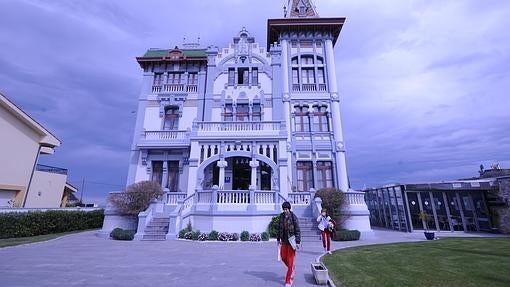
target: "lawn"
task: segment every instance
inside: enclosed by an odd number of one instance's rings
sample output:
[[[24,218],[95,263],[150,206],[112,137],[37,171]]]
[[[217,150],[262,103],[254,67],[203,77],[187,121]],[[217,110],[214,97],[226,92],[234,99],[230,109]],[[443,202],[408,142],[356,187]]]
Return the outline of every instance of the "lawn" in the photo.
[[[330,255],[324,257],[324,263],[328,267],[330,276],[337,286],[460,286],[464,287],[475,286],[510,286],[510,239],[500,238],[443,238],[445,239],[415,243],[407,243],[366,246],[339,250]]]
[[[51,240],[62,236],[76,233],[83,232],[84,231],[74,231],[70,232],[52,234],[42,235],[30,237],[9,238],[7,239],[0,239],[0,248],[24,244],[37,242]]]

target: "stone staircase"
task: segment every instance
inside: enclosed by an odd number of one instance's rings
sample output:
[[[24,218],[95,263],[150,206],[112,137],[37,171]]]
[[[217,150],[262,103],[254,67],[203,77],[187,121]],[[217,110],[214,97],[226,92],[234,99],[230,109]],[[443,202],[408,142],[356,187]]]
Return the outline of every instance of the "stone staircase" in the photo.
[[[302,242],[309,242],[316,241],[320,242],[321,238],[320,235],[320,231],[317,226],[318,225],[314,218],[308,217],[301,217],[303,218],[298,218],[300,226],[301,232],[301,238]]]
[[[170,219],[167,217],[154,217],[145,228],[144,233],[144,234],[141,240],[148,241],[162,241],[166,240],[166,236],[168,232],[169,224]]]

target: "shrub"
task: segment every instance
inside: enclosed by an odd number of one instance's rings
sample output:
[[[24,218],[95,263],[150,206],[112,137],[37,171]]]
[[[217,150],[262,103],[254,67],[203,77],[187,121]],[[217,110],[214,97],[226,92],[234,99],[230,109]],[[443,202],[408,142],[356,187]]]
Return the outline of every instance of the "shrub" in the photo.
[[[279,215],[275,216],[273,216],[270,223],[269,222],[268,231],[271,238],[276,238],[277,236],[279,226]]]
[[[256,233],[254,233],[250,235],[250,241],[261,241],[261,237],[260,234]]]
[[[194,240],[198,240],[199,237],[201,233],[198,229],[197,231],[192,232],[192,238],[190,239]]]
[[[262,242],[263,241],[268,241],[269,239],[269,233],[267,232],[263,232],[261,235]]]
[[[209,234],[209,239],[210,241],[214,241],[218,240],[218,232],[214,230],[212,230]]]
[[[101,228],[104,220],[104,210],[87,211],[72,211],[56,210],[41,212],[42,211],[24,213],[12,212],[0,214],[0,239],[6,238],[25,237],[65,232],[92,229]]]
[[[208,234],[206,233],[202,233],[198,236],[197,240],[202,241],[211,240],[208,238],[210,238]]]
[[[111,194],[108,199],[111,204],[121,213],[127,215],[136,215],[143,211],[147,209],[152,201],[162,196],[163,192],[160,184],[156,182],[152,181],[140,181],[142,182],[135,183],[127,187],[123,192]]]
[[[184,237],[184,239],[191,240],[193,237],[193,232],[189,231],[187,232],[185,232]]]
[[[335,233],[334,238],[331,238],[335,241],[348,241],[359,240],[360,236],[360,232],[357,230],[337,230]]]
[[[120,228],[114,228],[110,234],[110,237],[115,240],[133,240],[135,235],[136,231],[132,230],[124,230]]]
[[[325,188],[318,190],[314,197],[320,197],[322,201],[322,207],[327,209],[328,213],[336,222],[337,226],[341,226],[343,222],[346,218],[340,218],[340,211],[345,209],[347,203],[347,199],[345,193],[338,189],[334,188]]]
[[[223,232],[218,235],[218,240],[221,241],[232,241],[232,237],[233,237],[232,235],[226,232]]]
[[[239,241],[240,237],[238,233],[232,233],[232,236],[230,240],[233,241]]]
[[[248,241],[250,239],[250,235],[248,231],[242,231],[240,237],[241,241]]]
[[[185,229],[183,229],[179,231],[178,238],[182,239],[185,238],[185,235],[188,231]]]

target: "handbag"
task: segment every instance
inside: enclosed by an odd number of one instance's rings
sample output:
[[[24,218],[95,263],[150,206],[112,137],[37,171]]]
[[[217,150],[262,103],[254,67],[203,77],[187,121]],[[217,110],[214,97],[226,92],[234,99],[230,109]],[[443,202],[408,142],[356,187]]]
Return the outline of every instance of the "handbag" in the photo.
[[[298,249],[297,248],[296,237],[293,235],[288,238],[289,243],[294,250]]]

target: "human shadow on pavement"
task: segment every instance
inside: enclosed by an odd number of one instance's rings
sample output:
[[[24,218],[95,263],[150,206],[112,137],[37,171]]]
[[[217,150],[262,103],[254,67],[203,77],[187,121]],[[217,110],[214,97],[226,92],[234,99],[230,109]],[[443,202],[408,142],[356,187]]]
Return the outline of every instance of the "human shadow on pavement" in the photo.
[[[244,273],[252,276],[260,278],[266,281],[271,281],[279,283],[282,283],[284,279],[282,275],[274,272],[260,271],[245,271]]]

